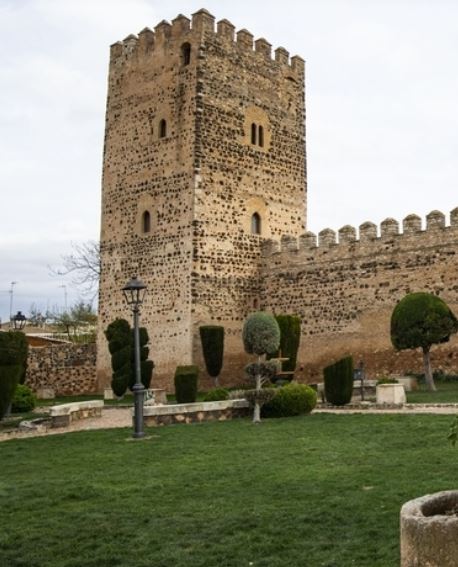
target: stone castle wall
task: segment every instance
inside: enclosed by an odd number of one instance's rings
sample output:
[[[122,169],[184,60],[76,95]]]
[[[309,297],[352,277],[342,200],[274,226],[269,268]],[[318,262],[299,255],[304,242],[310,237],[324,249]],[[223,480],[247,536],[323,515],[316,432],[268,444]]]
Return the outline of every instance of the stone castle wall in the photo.
[[[269,241],[264,243],[263,288],[262,304],[265,309],[278,313],[295,313],[300,315],[302,322],[302,334],[299,364],[304,366],[303,379],[320,379],[322,367],[344,354],[353,354],[356,362],[364,360],[369,375],[380,375],[390,372],[421,371],[422,365],[421,355],[412,351],[395,352],[390,345],[389,324],[393,308],[406,293],[420,291],[435,293],[445,300],[454,312],[458,314],[458,208],[452,211],[448,227],[444,214],[434,211],[427,216],[426,230],[422,230],[422,221],[417,215],[409,215],[403,222],[403,233],[399,232],[399,224],[393,219],[388,219],[381,224],[379,237],[376,225],[367,222],[360,226],[358,240],[356,229],[347,226],[340,229],[338,243],[335,232],[325,228],[317,237],[310,232],[298,238],[283,236],[280,242]],[[433,364],[450,371],[458,371],[457,339],[453,338],[450,343],[433,348]]]
[[[93,394],[97,392],[96,367],[96,344],[55,344],[47,347],[30,347],[27,364],[26,384],[34,391],[44,387],[49,387],[53,388],[57,396]]]

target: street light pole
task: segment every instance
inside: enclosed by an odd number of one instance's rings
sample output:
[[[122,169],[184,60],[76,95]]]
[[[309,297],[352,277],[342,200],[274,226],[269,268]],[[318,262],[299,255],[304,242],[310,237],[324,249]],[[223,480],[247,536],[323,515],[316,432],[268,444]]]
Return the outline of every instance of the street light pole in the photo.
[[[9,289],[10,297],[10,312],[9,327],[12,328],[13,324],[12,320],[13,316],[13,300],[14,286],[19,282],[15,281],[12,281],[11,284],[10,291]]]
[[[139,320],[140,306],[143,302],[146,292],[146,285],[135,276],[123,288],[123,292],[127,303],[133,311],[134,338],[135,383],[132,388],[134,396],[134,429],[133,438],[140,438],[144,437],[144,421],[143,414],[145,394],[145,389],[141,380],[140,349],[140,341]]]
[[[58,287],[65,289],[64,290],[64,297],[65,313],[67,313],[68,306],[67,303],[67,288],[66,284],[63,284]]]

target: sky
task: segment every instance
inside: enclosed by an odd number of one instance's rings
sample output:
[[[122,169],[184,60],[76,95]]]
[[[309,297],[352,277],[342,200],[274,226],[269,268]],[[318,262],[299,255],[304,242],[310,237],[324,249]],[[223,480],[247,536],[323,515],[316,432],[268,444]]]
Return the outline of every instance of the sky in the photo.
[[[275,48],[279,46],[306,59],[307,156],[308,170],[308,229],[316,232],[328,227],[336,230],[347,223],[356,226],[368,220],[378,223],[391,216],[400,221],[413,211],[423,217],[434,208],[447,213],[458,205],[458,33],[458,2],[454,0],[253,0],[208,0],[204,2],[143,0],[0,0],[0,70],[0,318],[9,320],[12,287],[13,311],[29,312],[32,302],[40,309],[62,309],[80,297],[68,278],[51,275],[74,244],[99,238],[102,158],[109,44],[182,13],[188,17],[203,6],[219,19],[229,19],[238,29],[247,28],[256,38],[265,37]]]

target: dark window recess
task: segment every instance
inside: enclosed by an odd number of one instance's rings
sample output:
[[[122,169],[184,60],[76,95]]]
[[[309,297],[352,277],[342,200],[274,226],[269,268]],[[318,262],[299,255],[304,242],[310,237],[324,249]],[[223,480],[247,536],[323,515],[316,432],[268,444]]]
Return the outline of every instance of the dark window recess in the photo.
[[[191,45],[188,43],[184,43],[181,48],[181,55],[182,65],[185,66],[189,65],[191,60]]]
[[[151,217],[149,211],[145,211],[142,216],[142,227],[143,233],[149,233],[151,230]]]
[[[165,119],[162,119],[159,124],[159,138],[165,138],[167,135],[167,123]]]
[[[256,141],[257,127],[255,123],[252,123],[251,126],[251,144],[255,145],[256,143]]]
[[[260,215],[256,212],[252,215],[251,220],[251,233],[253,234],[260,235],[261,233],[261,219]]]

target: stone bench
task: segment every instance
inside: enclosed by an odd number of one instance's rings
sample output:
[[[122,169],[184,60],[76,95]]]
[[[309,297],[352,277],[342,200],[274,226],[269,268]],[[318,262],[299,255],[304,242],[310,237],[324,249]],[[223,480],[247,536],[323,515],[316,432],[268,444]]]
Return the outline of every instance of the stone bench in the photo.
[[[101,417],[102,411],[104,404],[103,400],[88,400],[90,401],[75,402],[53,406],[50,408],[51,426],[53,428],[68,426],[71,422],[76,420],[95,417]]]
[[[223,421],[231,419],[250,415],[250,410],[248,402],[242,399],[230,400],[207,402],[201,402],[185,404],[155,405],[145,405],[144,410],[144,421],[147,426],[167,425],[179,423],[191,423],[207,421]],[[131,411],[133,416],[134,410]]]

